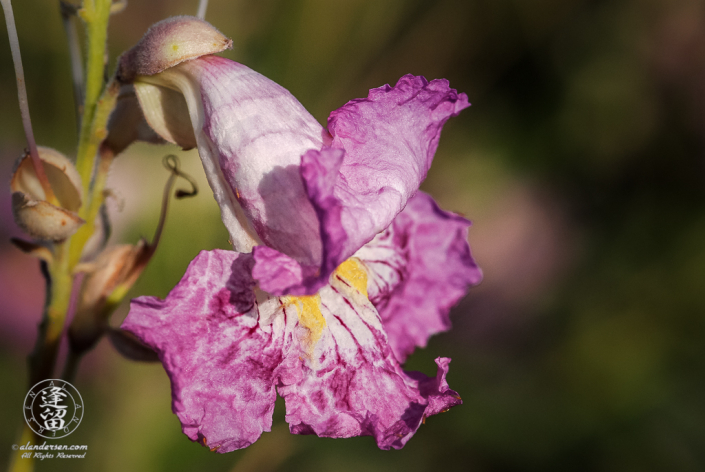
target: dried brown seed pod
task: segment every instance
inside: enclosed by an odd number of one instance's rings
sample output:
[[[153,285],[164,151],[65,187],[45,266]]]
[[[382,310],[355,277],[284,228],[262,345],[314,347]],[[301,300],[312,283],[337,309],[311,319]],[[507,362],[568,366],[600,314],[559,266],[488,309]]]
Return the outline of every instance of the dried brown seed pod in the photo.
[[[38,152],[51,187],[58,202],[58,206],[46,201],[46,195],[28,153],[17,162],[11,182],[13,213],[17,224],[30,236],[42,240],[58,241],[65,239],[77,231],[85,221],[76,214],[82,203],[82,189],[80,177],[73,163],[61,153],[49,148],[39,147]]]

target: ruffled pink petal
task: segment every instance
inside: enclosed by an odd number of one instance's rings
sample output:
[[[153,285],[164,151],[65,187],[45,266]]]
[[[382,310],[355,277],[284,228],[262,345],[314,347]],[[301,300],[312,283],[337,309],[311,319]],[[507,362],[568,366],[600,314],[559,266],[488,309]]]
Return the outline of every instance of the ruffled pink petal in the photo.
[[[281,380],[278,392],[286,401],[286,418],[292,433],[338,438],[366,435],[372,435],[381,449],[402,448],[418,429],[426,417],[439,413],[461,403],[460,397],[444,382],[449,359],[438,360],[439,369],[436,377],[430,378],[417,372],[407,373],[402,370],[391,351],[379,316],[371,303],[359,293],[350,288],[343,279],[337,279],[320,290],[322,314],[327,324],[311,355],[294,344],[288,351],[280,372]]]
[[[470,286],[478,284],[482,278],[482,274],[472,257],[467,239],[470,222],[455,214],[441,210],[430,196],[420,191],[407,202],[406,208],[395,219],[390,227],[358,251],[355,256],[363,262],[368,270],[368,291],[370,299],[380,314],[391,346],[400,362],[404,362],[416,347],[425,347],[428,339],[431,335],[450,329],[449,311],[466,293]]]
[[[158,353],[172,384],[172,407],[182,424],[183,431],[188,437],[222,453],[245,447],[257,440],[263,431],[270,431],[275,398],[273,372],[281,361],[281,351],[270,329],[260,329],[250,273],[252,263],[251,256],[228,251],[202,251],[192,262],[182,280],[163,301],[153,297],[141,297],[132,301],[129,314],[122,326]]]
[[[271,428],[276,386],[286,402],[287,417],[292,432],[338,438],[365,435],[373,435],[381,449],[400,448],[410,439],[426,418],[461,403],[460,399],[445,381],[449,359],[438,360],[438,374],[433,378],[417,372],[404,372],[392,352],[380,318],[372,303],[337,273],[315,298],[323,322],[314,327],[301,316],[298,299],[269,297],[264,293],[256,300],[251,275],[252,257],[238,253],[217,250],[202,253],[192,262],[184,277],[164,301],[151,297],[141,297],[132,302],[130,313],[122,326],[158,353],[172,383],[172,405],[188,437],[220,452],[227,452],[247,446]]]
[[[322,243],[322,258],[318,270],[302,269],[299,273],[302,277],[290,276],[288,288],[279,278],[275,284],[269,278],[261,276],[260,264],[270,264],[272,257],[262,260],[255,251],[255,275],[263,289],[275,294],[312,294],[326,282],[329,274],[342,262],[389,225],[406,204],[426,175],[435,153],[443,124],[469,105],[466,96],[450,88],[446,80],[435,80],[429,83],[424,78],[408,75],[401,78],[395,87],[386,86],[371,90],[367,98],[354,100],[332,113],[328,122],[330,132],[333,138],[331,145],[320,150],[313,149],[302,155],[301,172],[307,193],[320,223],[320,239]]]
[[[448,385],[446,378],[451,360],[450,358],[440,357],[435,359],[438,368],[436,377],[428,377],[424,374],[416,371],[410,372],[406,372],[408,376],[418,381],[418,386],[420,394],[428,399],[428,404],[425,414],[426,417],[445,412],[451,407],[462,403],[460,396],[453,390]]]

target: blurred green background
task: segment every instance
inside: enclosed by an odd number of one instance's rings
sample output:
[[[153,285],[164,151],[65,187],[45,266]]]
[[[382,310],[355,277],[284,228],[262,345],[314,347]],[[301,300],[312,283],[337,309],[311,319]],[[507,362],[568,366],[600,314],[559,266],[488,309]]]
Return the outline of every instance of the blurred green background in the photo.
[[[257,70],[289,89],[322,124],[333,109],[407,73],[449,79],[451,86],[468,94],[473,106],[446,124],[433,167],[423,187],[447,209],[460,212],[474,221],[469,240],[486,279],[453,310],[454,328],[415,353],[405,367],[432,373],[436,356],[452,357],[449,384],[461,394],[465,404],[428,421],[402,451],[379,451],[370,437],[340,440],[289,435],[283,422],[283,404],[277,403],[274,430],[248,449],[221,456],[187,440],[170,410],[169,382],[161,366],[126,362],[104,341],[85,361],[75,383],[87,403],[84,421],[65,443],[90,445],[85,460],[39,462],[37,470],[134,471],[456,470],[463,471],[705,471],[705,125],[705,2],[698,0],[287,0],[211,0],[206,18],[235,41],[233,50],[224,54]],[[115,193],[110,209],[115,223],[113,242],[133,242],[154,232],[162,187],[168,176],[160,164],[162,155],[174,151],[201,183],[201,195],[172,204],[162,245],[132,294],[165,296],[199,250],[227,246],[227,238],[195,153],[136,144],[117,160],[110,181]],[[4,185],[0,199],[0,462],[4,467],[22,421],[22,403],[26,390],[25,359],[33,344],[44,292],[37,262],[8,245],[9,236],[18,234],[9,207],[9,187]],[[76,133],[67,49],[56,0],[14,1],[37,141],[73,156]],[[110,62],[137,41],[151,24],[168,16],[196,13],[196,1],[136,0],[110,21]],[[17,103],[11,58],[3,23],[0,33],[0,173],[9,182],[12,164],[25,145]],[[115,325],[127,314],[124,306],[113,317]]]

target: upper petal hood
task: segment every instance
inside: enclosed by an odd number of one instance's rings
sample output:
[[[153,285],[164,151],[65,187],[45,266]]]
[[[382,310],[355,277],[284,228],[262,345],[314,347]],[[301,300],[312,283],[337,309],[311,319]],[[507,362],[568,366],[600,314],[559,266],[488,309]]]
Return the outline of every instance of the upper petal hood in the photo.
[[[312,270],[304,266],[295,271],[291,260],[266,248],[256,248],[254,274],[264,289],[274,293],[313,293],[326,281],[328,276],[337,266],[388,226],[416,191],[431,165],[443,124],[452,116],[469,106],[467,96],[450,88],[446,80],[428,81],[422,77],[405,75],[392,88],[388,85],[371,90],[367,98],[353,100],[331,114],[327,125],[332,136],[331,144],[318,151],[313,149],[302,156],[301,171],[307,193],[318,215],[323,254],[321,264]],[[282,270],[276,270],[278,264]]]
[[[266,248],[256,248],[254,274],[264,289],[276,293],[313,293],[325,282],[332,271],[377,234],[387,228],[417,190],[431,165],[444,123],[469,105],[466,95],[450,88],[446,79],[428,82],[425,78],[406,75],[393,87],[387,85],[370,91],[367,98],[353,100],[332,113],[328,121],[332,142],[321,150],[311,150],[302,156],[301,171],[308,195],[315,208],[320,224],[320,235],[322,242],[322,262],[314,270],[304,267],[297,271],[288,270],[293,276],[285,280],[275,268],[276,264],[291,268],[292,262]]]
[[[319,264],[321,251],[318,223],[313,207],[308,199],[298,170],[302,154],[308,150],[322,148],[325,131],[288,91],[265,77],[238,63],[214,56],[206,56],[186,62],[154,76],[140,77],[135,83],[135,90],[145,110],[156,110],[160,108],[146,103],[155,92],[154,86],[179,91],[185,100],[199,151],[209,182],[220,205],[224,222],[230,233],[235,250],[248,253],[254,245],[264,243],[308,265]],[[159,132],[160,125],[146,112],[147,121]],[[162,93],[164,101],[178,100],[167,93]],[[163,122],[169,123],[168,115]]]
[[[207,174],[236,250],[246,252],[263,243],[266,247],[256,248],[254,275],[263,289],[274,294],[312,294],[323,285],[336,267],[391,223],[424,179],[433,159],[442,127],[446,120],[468,106],[467,97],[450,88],[445,80],[426,81],[423,77],[405,76],[394,87],[386,86],[371,90],[367,98],[354,100],[330,114],[328,134],[288,91],[265,77],[238,63],[212,56],[204,56],[178,65],[156,75],[136,77],[135,88],[149,123],[165,138],[187,146],[194,135]],[[163,111],[180,109],[176,102],[183,97],[195,133],[176,133],[183,120]]]
[[[353,100],[331,114],[328,120],[328,127],[333,139],[331,147],[346,150],[332,194],[341,202],[341,223],[347,234],[347,241],[344,246],[345,259],[378,233],[386,228],[403,208],[425,178],[434,157],[443,124],[469,105],[466,96],[449,87],[448,81],[444,79],[428,82],[425,78],[406,75],[400,79],[394,87],[387,85],[370,91],[367,98]]]

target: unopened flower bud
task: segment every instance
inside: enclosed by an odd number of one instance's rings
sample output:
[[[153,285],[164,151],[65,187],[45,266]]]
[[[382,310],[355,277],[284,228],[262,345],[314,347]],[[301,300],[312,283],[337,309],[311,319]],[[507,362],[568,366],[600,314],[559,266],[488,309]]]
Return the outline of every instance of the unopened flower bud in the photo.
[[[80,177],[73,163],[61,153],[50,148],[38,147],[39,156],[43,163],[47,178],[60,206],[54,205],[46,201],[46,195],[41,183],[36,174],[29,153],[22,157],[18,162],[10,184],[12,195],[13,214],[17,223],[27,234],[38,239],[56,241],[62,240],[75,233],[80,226],[86,222],[76,214],[81,205],[82,194]]]
[[[232,40],[226,37],[210,24],[198,18],[189,16],[177,16],[159,22],[153,25],[139,42],[131,49],[121,56],[118,67],[117,78],[124,83],[131,83],[138,75],[154,75],[182,62],[205,55],[218,53],[232,46]]]

